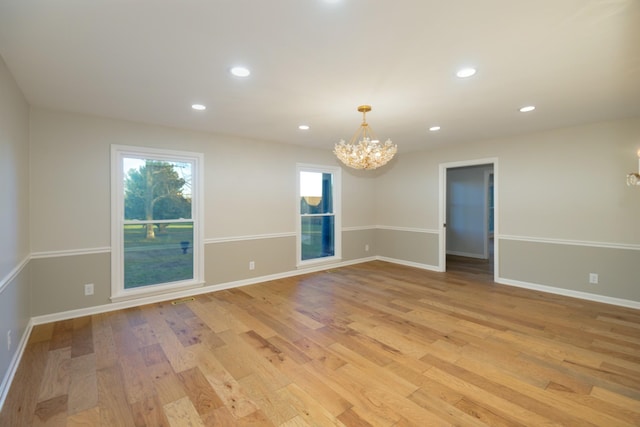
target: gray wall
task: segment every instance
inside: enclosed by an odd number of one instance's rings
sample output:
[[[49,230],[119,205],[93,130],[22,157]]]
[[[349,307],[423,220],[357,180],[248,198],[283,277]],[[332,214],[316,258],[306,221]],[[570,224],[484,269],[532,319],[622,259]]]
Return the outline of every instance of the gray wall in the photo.
[[[28,261],[30,252],[29,241],[29,108],[27,103],[1,57],[0,58],[0,181],[2,188],[2,199],[0,203],[0,379],[2,385],[0,395],[4,395],[10,364],[15,355],[20,340],[31,317],[30,298],[30,282]],[[11,331],[12,339],[11,349],[7,347],[7,331]]]
[[[295,272],[296,186],[296,163],[336,166],[337,162],[329,147],[325,150],[248,140],[34,108],[31,113],[31,194],[32,260],[34,315],[43,315],[107,304],[110,296],[110,145],[115,144],[177,149],[204,153],[205,163],[205,232],[205,280],[207,285],[227,284],[265,276]],[[375,180],[361,171],[344,170],[342,176],[343,262],[374,255],[375,201]],[[83,283],[95,283],[94,296],[83,296]],[[249,261],[255,261],[255,270],[248,270]]]
[[[521,135],[497,140],[486,141],[400,156],[376,180],[377,195],[376,204],[377,223],[389,226],[414,228],[416,233],[439,230],[439,181],[438,170],[439,164],[497,158],[495,190],[497,222],[498,278],[500,282],[518,285],[542,285],[560,291],[575,291],[640,302],[640,227],[637,222],[640,209],[640,189],[625,186],[625,174],[638,169],[636,152],[640,147],[640,117]],[[589,273],[600,273],[600,284],[587,286]],[[434,258],[437,254],[425,253],[425,257]],[[398,231],[398,239],[404,239]],[[425,245],[422,250],[430,251]]]

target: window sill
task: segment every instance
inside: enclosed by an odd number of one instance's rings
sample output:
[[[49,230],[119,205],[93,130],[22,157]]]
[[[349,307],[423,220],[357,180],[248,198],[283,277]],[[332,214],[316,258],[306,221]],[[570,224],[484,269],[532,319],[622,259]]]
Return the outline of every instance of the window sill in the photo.
[[[137,289],[130,291],[121,291],[120,293],[112,295],[110,299],[113,303],[132,300],[161,295],[166,295],[203,287],[206,284],[203,282],[188,282],[190,283],[163,285],[161,287],[149,286],[150,289]]]
[[[302,269],[320,266],[325,265],[329,265],[341,262],[342,258],[338,256],[334,256],[332,257],[328,257],[310,260],[300,261],[296,264],[297,269]]]

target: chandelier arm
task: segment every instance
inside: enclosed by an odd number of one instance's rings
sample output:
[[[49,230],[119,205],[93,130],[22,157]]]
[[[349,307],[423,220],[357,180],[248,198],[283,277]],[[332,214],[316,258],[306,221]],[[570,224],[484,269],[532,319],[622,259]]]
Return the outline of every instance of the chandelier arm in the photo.
[[[363,128],[361,127],[356,130],[349,142],[350,145],[354,145],[357,144],[359,137],[363,132]]]
[[[371,141],[376,141],[377,139],[374,133],[372,128],[369,125],[368,127],[368,134]]]

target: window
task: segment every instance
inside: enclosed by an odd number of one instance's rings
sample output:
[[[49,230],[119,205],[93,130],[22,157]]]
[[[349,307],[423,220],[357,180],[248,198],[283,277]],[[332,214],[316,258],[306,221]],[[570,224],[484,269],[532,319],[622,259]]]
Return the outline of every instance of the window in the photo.
[[[297,204],[298,213],[297,238],[298,265],[304,265],[310,263],[337,259],[341,257],[340,187],[340,169],[336,168],[306,165],[298,165],[297,172],[298,191]]]
[[[200,225],[202,198],[201,173],[203,158],[201,154],[114,145],[112,149],[112,299],[118,299],[198,285],[203,283],[203,266],[202,229]]]

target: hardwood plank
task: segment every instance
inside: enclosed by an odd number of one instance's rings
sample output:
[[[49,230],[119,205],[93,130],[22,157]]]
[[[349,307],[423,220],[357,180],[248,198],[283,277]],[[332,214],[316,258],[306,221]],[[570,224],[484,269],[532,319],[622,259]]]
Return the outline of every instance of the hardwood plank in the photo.
[[[119,364],[122,374],[123,384],[125,391],[127,400],[129,404],[143,401],[153,396],[155,392],[152,379],[147,373],[147,368],[140,352],[123,354],[119,359]]]
[[[98,394],[101,425],[129,427],[135,425],[131,409],[127,401],[125,389],[121,371],[118,365],[97,370],[98,388]]]
[[[94,330],[93,337],[94,345],[94,349],[96,356],[96,369],[100,369],[114,366],[117,362],[117,351],[113,335],[113,331],[109,320],[111,313],[103,313],[92,317],[92,323]]]
[[[37,400],[39,402],[67,394],[70,380],[69,373],[71,361],[71,347],[65,347],[48,351],[46,367],[44,371],[40,389]]]
[[[188,397],[184,397],[173,402],[165,404],[163,407],[165,414],[170,426],[175,427],[205,427],[205,426],[196,409]]]
[[[168,362],[168,360],[164,353],[160,344],[156,343],[141,348],[140,351],[144,362],[146,366],[149,366],[164,362]]]
[[[356,413],[350,408],[338,416],[338,420],[342,423],[347,426],[354,427],[375,427],[367,421],[363,419]]]
[[[164,312],[161,304],[157,304],[158,311],[149,311],[146,316],[148,322],[151,326],[154,332],[157,337],[164,354],[171,364],[175,372],[179,372],[196,367],[195,355],[192,350],[183,346],[181,342],[166,322],[163,316]]]
[[[146,321],[145,323],[131,327],[132,332],[134,335],[138,342],[138,348],[147,347],[158,343],[158,339],[152,327]]]
[[[29,339],[29,342],[33,344],[46,341],[47,342],[51,341],[56,323],[49,323],[47,324],[35,325],[32,329]]]
[[[73,319],[73,327],[71,343],[71,357],[74,358],[90,354],[94,352],[93,341],[93,332],[91,317],[82,317],[80,318]]]
[[[131,409],[134,420],[136,426],[142,426],[167,427],[170,425],[165,414],[164,409],[157,396],[155,395],[144,398],[144,400],[135,402],[131,405]]]
[[[35,416],[33,426],[36,427],[44,426],[51,427],[62,427],[66,426],[67,400],[67,395],[59,396],[43,401],[41,401],[36,405],[35,412]]]
[[[223,402],[213,389],[198,367],[178,373],[178,377],[183,384],[183,388],[193,404],[196,410],[200,416],[204,416],[213,410],[223,406]]]
[[[73,320],[63,320],[65,321],[55,322],[53,331],[51,339],[49,343],[49,350],[55,350],[63,348],[70,347],[72,343],[73,325]]]
[[[279,389],[275,387],[258,374],[252,374],[242,378],[238,381],[248,396],[274,425],[279,425],[293,418],[297,415],[296,409],[291,402],[284,398],[278,393]]]
[[[96,368],[96,355],[93,353],[71,359],[70,376],[70,381],[68,397],[68,414],[72,415],[77,413],[86,411],[98,405],[98,390]]]
[[[222,406],[213,410],[208,414],[204,420],[204,424],[208,427],[210,426],[221,427],[234,427],[239,424],[237,424],[237,419],[226,406]]]
[[[279,396],[291,402],[298,415],[307,425],[318,426],[344,426],[343,422],[336,422],[336,416],[328,411],[322,404],[303,389],[293,382],[280,391]]]
[[[48,349],[49,341],[41,341],[39,336],[33,341],[29,340],[28,344],[24,352],[22,360],[13,380],[12,384],[0,414],[0,426],[28,426],[32,423],[37,402],[36,396],[42,386],[41,382],[47,363]]]
[[[186,397],[186,393],[182,386],[182,383],[174,371],[169,362],[160,362],[149,367],[147,371],[153,382],[153,386],[159,400],[163,405],[180,399]]]
[[[99,407],[95,407],[88,410],[67,416],[66,427],[95,427],[100,425],[100,416]]]
[[[210,352],[202,346],[197,349],[199,357],[199,365],[205,377],[231,415],[237,420],[250,415],[258,410],[257,405],[248,397],[234,377],[227,371],[218,359],[210,356]],[[215,408],[218,413],[226,419],[226,412],[222,412]]]

